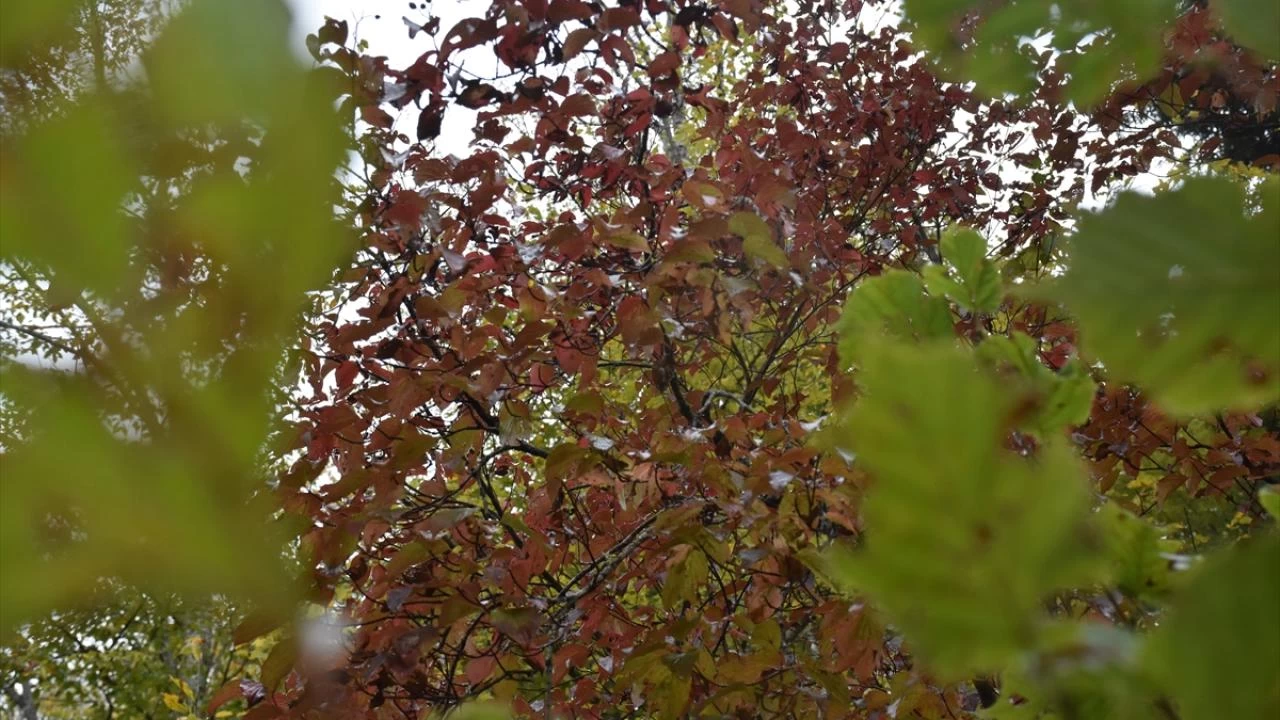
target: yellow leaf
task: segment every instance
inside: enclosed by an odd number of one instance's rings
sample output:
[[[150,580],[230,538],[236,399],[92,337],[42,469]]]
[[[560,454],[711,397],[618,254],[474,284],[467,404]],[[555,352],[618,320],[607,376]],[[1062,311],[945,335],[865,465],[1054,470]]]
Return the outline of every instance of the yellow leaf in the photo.
[[[789,267],[789,261],[785,252],[775,244],[772,230],[764,219],[753,212],[741,211],[731,216],[729,223],[730,231],[743,237],[743,250],[748,257],[762,261],[779,268]]]
[[[185,713],[189,712],[188,707],[181,702],[176,694],[164,693],[162,697],[164,703],[168,708],[177,712]]]

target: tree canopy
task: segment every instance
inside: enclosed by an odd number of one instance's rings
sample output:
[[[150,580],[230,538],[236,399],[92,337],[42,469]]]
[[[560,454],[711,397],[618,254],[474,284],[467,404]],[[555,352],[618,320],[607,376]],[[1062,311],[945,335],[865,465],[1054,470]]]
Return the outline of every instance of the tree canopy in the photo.
[[[468,718],[1259,718],[1280,715],[1280,164],[1275,0],[1132,0],[1086,4],[847,0],[497,0],[461,9],[407,2],[401,28],[421,52],[402,67],[348,21],[330,18],[306,40],[310,66],[290,54],[284,6],[257,0],[65,0],[4,5],[0,225],[0,673],[6,709],[21,717]]]

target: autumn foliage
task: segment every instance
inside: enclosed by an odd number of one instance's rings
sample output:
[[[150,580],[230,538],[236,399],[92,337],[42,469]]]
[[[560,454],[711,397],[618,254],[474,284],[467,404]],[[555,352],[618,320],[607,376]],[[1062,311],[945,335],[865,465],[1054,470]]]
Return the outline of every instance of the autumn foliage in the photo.
[[[995,43],[970,14],[877,2],[499,0],[448,28],[422,11],[404,20],[424,50],[408,67],[394,67],[333,19],[308,40],[318,80],[360,124],[343,213],[359,240],[307,313],[272,461],[271,496],[296,530],[306,599],[342,632],[341,651],[316,652],[314,632],[263,609],[240,627],[238,643],[275,631],[280,639],[255,676],[228,684],[212,707],[247,707],[246,718],[420,717],[491,699],[521,718],[794,717],[1066,717],[1261,717],[1280,703],[1280,681],[1270,660],[1239,662],[1236,704],[1204,705],[1191,677],[1201,665],[1166,666],[1192,643],[1182,628],[1255,617],[1275,593],[1275,540],[1259,491],[1280,473],[1276,284],[1279,214],[1272,148],[1280,77],[1268,56],[1231,41],[1205,7],[1166,13],[1168,33],[1115,26],[1116,75],[1088,76],[1087,53]],[[1079,211],[1160,162],[1206,166],[1225,157],[1241,181],[1195,178],[1151,198],[1124,195],[1095,217]],[[1256,574],[1236,603],[1183,579],[1186,557],[1242,540],[1196,578]],[[1203,657],[1235,663],[1229,644],[1206,644]],[[1240,656],[1266,656],[1269,627]],[[447,138],[459,121],[471,127],[465,148]],[[1020,76],[991,69],[1017,55]],[[1169,605],[1177,622],[1151,637]]]
[[[288,507],[317,521],[303,541],[319,560],[318,587],[340,591],[340,616],[358,625],[345,666],[307,684],[292,712],[324,707],[416,713],[490,695],[512,701],[517,712],[571,717],[844,716],[854,707],[940,717],[975,709],[973,691],[932,677],[872,608],[835,592],[815,575],[811,555],[841,539],[862,537],[859,506],[870,479],[852,457],[814,445],[815,431],[853,390],[837,358],[835,322],[851,289],[891,268],[917,269],[937,258],[941,230],[959,223],[985,231],[1008,274],[1031,277],[1069,226],[1065,216],[1086,191],[1141,170],[1170,149],[1155,129],[1124,132],[1114,119],[1135,101],[1120,99],[1093,115],[1059,102],[1061,79],[1051,68],[1024,102],[984,101],[961,86],[940,81],[874,3],[814,3],[795,13],[745,2],[599,5],[557,0],[501,3],[443,33],[443,43],[403,70],[328,44],[318,54],[355,78],[371,169],[360,215],[366,246],[338,304],[315,326],[299,430],[306,451],[283,480]],[[1142,513],[1174,492],[1210,497],[1260,519],[1246,486],[1273,471],[1280,447],[1245,416],[1225,415],[1192,449],[1177,423],[1122,386],[1104,385],[1074,444],[1092,462],[1099,492],[1150,469],[1158,452],[1172,453],[1152,496],[1120,501]],[[998,298],[990,312],[960,314],[956,334],[1027,333],[1046,368],[1059,370],[1074,356],[1075,328],[1051,307]],[[465,158],[432,151],[443,117],[457,106],[475,109],[474,142]],[[480,48],[499,59],[501,80],[459,71],[461,54]],[[407,146],[392,111],[420,112]],[[342,43],[346,25],[333,23],[320,35]]]

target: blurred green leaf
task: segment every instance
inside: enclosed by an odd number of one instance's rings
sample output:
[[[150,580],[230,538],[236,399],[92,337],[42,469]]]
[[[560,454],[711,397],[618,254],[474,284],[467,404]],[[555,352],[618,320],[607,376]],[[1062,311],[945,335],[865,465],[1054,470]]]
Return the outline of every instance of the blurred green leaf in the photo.
[[[0,258],[22,257],[55,268],[54,279],[73,295],[82,290],[116,293],[129,274],[129,251],[126,218],[121,208],[137,181],[136,169],[122,151],[121,128],[114,123],[115,116],[100,98],[93,98],[60,117],[38,126],[6,147],[1,171],[5,190],[0,196],[0,234],[5,238]]]
[[[940,243],[943,259],[955,275],[956,281],[947,276],[941,267],[933,264],[925,268],[925,280],[931,294],[948,296],[968,312],[989,313],[997,309],[1002,299],[1003,289],[999,273],[995,264],[986,259],[986,241],[979,233],[967,228],[953,228],[944,235]]]
[[[1068,93],[1073,101],[1088,106],[1103,98],[1115,82],[1123,78],[1143,79],[1158,70],[1163,47],[1162,34],[1178,14],[1176,0],[1124,0],[1100,3],[1055,3],[1048,0],[1020,0],[992,5],[970,0],[905,0],[904,11],[917,44],[926,51],[944,73],[954,79],[974,81],[980,90],[990,95],[1030,92],[1035,86],[1039,63],[1028,43],[1034,39],[1058,50],[1057,66],[1069,72]]]
[[[996,366],[1012,368],[1025,388],[1024,400],[1032,410],[1022,424],[1042,437],[1050,437],[1067,426],[1083,423],[1090,415],[1096,384],[1080,362],[1071,361],[1056,373],[1040,361],[1034,339],[1022,333],[1015,333],[1009,336],[995,335],[985,338],[976,348],[977,355]]]
[[[1118,627],[1096,622],[1059,621],[1052,624],[1045,632],[1038,652],[1020,666],[1001,673],[1002,696],[999,702],[979,716],[998,720],[1039,719],[1077,717],[1092,720],[1165,720],[1169,718],[1153,700],[1159,693],[1138,663],[1143,637]],[[1075,715],[1063,715],[1064,709]]]
[[[155,44],[147,58],[148,73],[161,118],[177,125],[204,122],[233,122],[247,117],[257,119],[270,117],[279,111],[279,95],[295,94],[303,78],[291,53],[288,37],[290,16],[282,0],[205,0],[194,3],[172,22]]]
[[[1280,3],[1275,0],[1215,0],[1212,7],[1222,19],[1223,26],[1236,42],[1257,52],[1273,61],[1280,61]]]
[[[789,262],[786,254],[774,241],[773,232],[765,220],[754,212],[742,211],[733,214],[729,220],[730,231],[743,238],[743,250],[747,257],[764,262],[777,268],[788,268]]]
[[[1043,446],[1034,460],[1020,459],[1002,447],[1013,400],[994,379],[977,370],[971,356],[951,345],[933,343],[910,348],[884,341],[864,353],[857,379],[864,394],[839,423],[840,442],[854,449],[875,480],[861,511],[866,529],[865,548],[836,550],[829,558],[832,576],[848,590],[868,594],[938,672],[948,676],[1000,667],[1035,642],[1042,619],[1042,601],[1047,594],[1091,576],[1083,532],[1088,501],[1080,470],[1068,451],[1056,442]]]
[[[1273,485],[1269,485],[1263,487],[1258,493],[1259,501],[1263,507],[1273,518],[1280,519],[1280,489]]]
[[[1274,532],[1247,541],[1208,559],[1177,598],[1169,615],[1150,639],[1144,660],[1175,700],[1181,720],[1214,720],[1221,718],[1264,720],[1280,715],[1280,537]]]
[[[950,309],[944,299],[927,295],[918,276],[906,271],[892,270],[882,275],[865,280],[849,297],[837,326],[839,334],[839,355],[845,368],[853,365],[864,347],[875,346],[879,335],[884,334],[901,339],[917,338],[923,340],[949,337],[953,336],[953,323]]]
[[[76,0],[50,0],[30,1],[7,0],[0,4],[0,63],[7,65],[17,62],[35,48],[52,43],[60,36],[71,32],[73,15],[80,3]]]
[[[33,116],[0,156],[5,193],[0,194],[0,261],[25,274],[34,312],[72,318],[77,332],[70,344],[78,362],[74,371],[4,367],[1,393],[30,419],[22,443],[5,448],[0,503],[0,632],[52,608],[84,602],[100,577],[115,576],[148,590],[203,594],[221,592],[255,601],[268,614],[291,602],[296,589],[283,564],[286,534],[269,499],[270,439],[278,421],[277,401],[291,340],[311,290],[321,287],[348,249],[334,214],[339,188],[334,175],[345,145],[334,101],[289,54],[288,15],[279,0],[198,0],[164,29],[146,59],[150,85],[123,90],[101,88],[52,120]]]
[[[1070,246],[1067,275],[1049,286],[1046,296],[1064,302],[1079,321],[1083,347],[1103,362],[1112,378],[1139,384],[1171,412],[1190,413],[1257,406],[1280,398],[1280,327],[1276,313],[1280,305],[1280,286],[1275,277],[1280,264],[1280,183],[1272,182],[1264,191],[1264,210],[1247,216],[1241,189],[1225,179],[1193,179],[1177,190],[1150,197],[1129,193],[1103,213],[1084,216]]]

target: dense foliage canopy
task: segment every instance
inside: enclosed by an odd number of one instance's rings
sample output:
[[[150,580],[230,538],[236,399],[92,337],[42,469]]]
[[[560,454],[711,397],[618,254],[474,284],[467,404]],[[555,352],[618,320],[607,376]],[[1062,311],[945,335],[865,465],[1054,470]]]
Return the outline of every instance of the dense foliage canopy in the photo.
[[[4,360],[0,404],[0,674],[9,708],[25,717],[542,718],[1274,718],[1280,707],[1280,282],[1279,75],[1275,0],[1126,0],[1110,3],[879,1],[498,0],[470,9],[407,3],[403,26],[421,53],[401,68],[335,18],[307,38],[311,69],[290,56],[284,8],[256,0],[60,2],[4,6],[0,347]],[[56,76],[56,57],[94,72]]]

